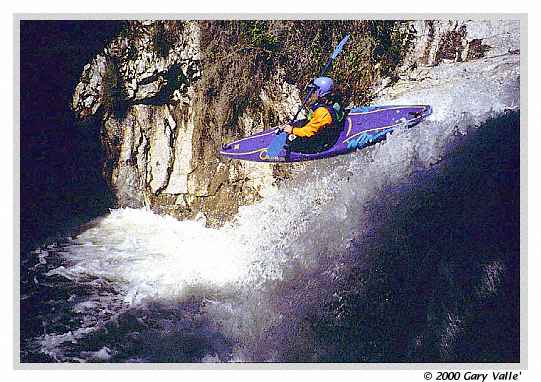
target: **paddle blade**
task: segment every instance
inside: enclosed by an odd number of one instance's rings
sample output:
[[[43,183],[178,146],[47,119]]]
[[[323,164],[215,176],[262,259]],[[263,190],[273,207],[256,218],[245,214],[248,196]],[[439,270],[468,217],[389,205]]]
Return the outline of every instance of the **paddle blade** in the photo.
[[[337,46],[334,51],[331,57],[332,60],[336,59],[338,55],[339,55],[350,36],[348,35],[346,35]]]
[[[267,153],[269,157],[278,157],[281,150],[283,150],[284,146],[286,143],[288,134],[285,132],[280,132],[279,134],[275,136],[275,137],[269,146],[267,150]]]

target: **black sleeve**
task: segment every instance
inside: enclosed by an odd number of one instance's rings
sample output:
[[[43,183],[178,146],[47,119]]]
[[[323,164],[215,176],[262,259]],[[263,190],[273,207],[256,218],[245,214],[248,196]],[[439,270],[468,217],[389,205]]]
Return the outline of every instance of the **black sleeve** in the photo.
[[[303,127],[308,121],[305,117],[305,119],[297,120],[296,120],[290,123],[294,127]]]

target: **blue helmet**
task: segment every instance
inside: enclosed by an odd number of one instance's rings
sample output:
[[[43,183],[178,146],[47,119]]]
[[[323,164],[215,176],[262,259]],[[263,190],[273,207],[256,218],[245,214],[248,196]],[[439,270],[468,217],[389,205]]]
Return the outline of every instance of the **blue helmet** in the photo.
[[[334,85],[334,83],[332,79],[328,77],[317,77],[313,82],[317,89],[316,93],[318,97],[321,97],[329,94],[333,91]]]

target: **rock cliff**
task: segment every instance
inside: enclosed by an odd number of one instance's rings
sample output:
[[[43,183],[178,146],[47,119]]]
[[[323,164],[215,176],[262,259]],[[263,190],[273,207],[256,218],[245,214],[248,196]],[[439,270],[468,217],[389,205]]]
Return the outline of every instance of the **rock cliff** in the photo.
[[[192,218],[203,213],[209,225],[219,225],[234,216],[239,206],[254,202],[272,190],[280,179],[288,175],[288,167],[282,165],[256,164],[221,159],[217,154],[223,141],[248,135],[287,120],[293,115],[300,100],[300,89],[288,78],[286,65],[274,65],[267,79],[253,78],[263,84],[252,89],[258,102],[212,110],[225,97],[206,76],[217,68],[209,64],[212,53],[207,51],[201,29],[209,27],[200,21],[130,21],[116,38],[84,68],[73,95],[72,108],[81,121],[101,130],[101,137],[105,155],[103,173],[115,196],[119,207],[149,207],[158,212],[181,218]],[[426,75],[426,69],[444,63],[471,61],[484,57],[518,53],[519,23],[511,21],[487,22],[427,20],[381,26],[400,31],[392,41],[380,46],[397,53],[390,68],[380,71],[380,63],[373,62],[377,52],[377,43],[368,57],[344,56],[345,64],[368,68],[367,87],[373,96],[399,81],[419,81]],[[377,26],[366,31],[381,41],[385,40]],[[260,41],[263,35],[258,29],[251,28],[252,41]],[[223,64],[235,74],[234,60],[223,58]],[[279,30],[280,22],[273,21],[271,30]],[[215,32],[227,21],[213,25]]]
[[[196,84],[201,77],[204,63],[201,57],[198,22],[134,21],[127,24],[125,33],[113,40],[106,49],[85,67],[74,93],[72,107],[82,121],[93,117],[101,129],[105,155],[104,174],[121,207],[139,207],[148,206],[157,211],[179,217],[192,217],[202,211],[210,220],[210,224],[219,224],[236,212],[237,206],[252,202],[264,194],[274,181],[275,166],[260,166],[244,163],[221,160],[217,155],[223,137],[228,132],[212,131],[215,126],[205,126],[194,107],[201,105]],[[299,102],[298,90],[280,79],[279,74],[273,82],[266,84],[259,95],[264,107],[258,110],[246,109],[240,117],[237,131],[243,134],[250,134],[263,128],[264,114],[272,114],[276,120],[285,120]]]

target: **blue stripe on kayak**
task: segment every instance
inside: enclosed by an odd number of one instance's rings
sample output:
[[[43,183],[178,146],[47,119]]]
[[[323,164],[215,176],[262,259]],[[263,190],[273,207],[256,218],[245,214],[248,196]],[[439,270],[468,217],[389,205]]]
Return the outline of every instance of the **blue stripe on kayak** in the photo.
[[[371,111],[376,109],[376,107],[372,106],[366,106],[362,107],[358,107],[351,109],[350,113],[351,112],[355,113],[362,112],[366,112]]]
[[[372,112],[376,110],[381,111],[385,110],[389,110],[409,108],[417,108],[424,107],[428,110],[429,107],[431,109],[429,105],[375,105],[373,106],[365,106],[355,107],[350,110],[350,113],[361,113]]]

